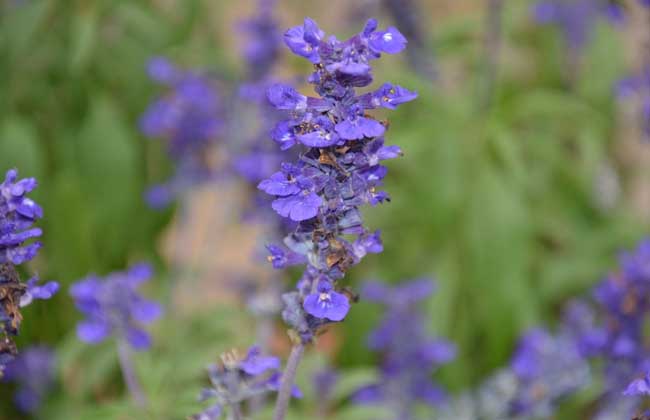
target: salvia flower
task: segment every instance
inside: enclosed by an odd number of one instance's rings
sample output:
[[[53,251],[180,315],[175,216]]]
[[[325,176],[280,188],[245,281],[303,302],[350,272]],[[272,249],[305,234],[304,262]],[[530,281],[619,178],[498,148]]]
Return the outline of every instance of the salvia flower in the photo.
[[[211,387],[203,390],[199,399],[203,402],[209,401],[209,406],[200,413],[191,418],[197,420],[217,420],[227,411],[229,407],[238,406],[243,402],[255,396],[278,390],[280,378],[280,361],[277,357],[263,355],[259,346],[253,346],[248,351],[246,356],[242,357],[235,351],[221,355],[221,363],[208,366]],[[294,385],[292,395],[296,398],[301,398],[303,393]]]
[[[517,381],[516,394],[510,402],[509,412],[513,415],[526,416],[534,418],[547,418],[553,414],[559,402],[571,395],[588,383],[590,378],[590,371],[587,362],[582,356],[574,339],[567,331],[563,331],[554,336],[542,329],[535,329],[525,334],[520,340],[519,345],[512,360],[510,368],[514,374]]]
[[[644,66],[639,74],[625,78],[619,81],[616,87],[617,96],[623,100],[636,99],[639,104],[639,120],[642,131],[646,139],[650,140],[650,62]]]
[[[586,309],[583,321],[576,330],[581,347],[586,355],[601,359],[604,375],[604,392],[601,401],[601,413],[615,412],[614,407],[618,407],[621,399],[630,399],[627,403],[630,415],[640,407],[640,399],[636,398],[644,382],[637,382],[638,378],[643,378],[650,369],[650,348],[645,337],[646,320],[650,312],[650,239],[644,239],[633,252],[622,253],[619,270],[610,274],[593,289],[595,306],[589,314]],[[623,397],[625,391],[629,396]]]
[[[168,91],[165,95],[155,100],[145,112],[140,121],[140,128],[144,135],[151,138],[166,139],[170,156],[177,162],[176,175],[167,183],[152,188],[147,195],[149,203],[155,207],[164,206],[178,194],[193,184],[201,182],[212,177],[215,169],[211,157],[214,152],[213,147],[223,126],[222,115],[222,102],[214,81],[208,76],[197,72],[180,69],[165,58],[157,57],[150,60],[148,70],[150,78],[166,87]]]
[[[361,292],[361,298],[384,304],[386,308],[386,312],[380,324],[371,334],[367,342],[371,349],[382,354],[381,377],[378,383],[365,386],[355,393],[353,400],[358,403],[382,404],[393,410],[394,418],[407,420],[413,418],[415,404],[420,401],[433,406],[441,406],[446,400],[446,392],[431,380],[431,375],[442,365],[454,359],[456,352],[455,346],[446,340],[433,338],[427,333],[425,320],[417,305],[420,300],[428,299],[435,288],[433,282],[427,279],[416,279],[392,288],[377,282],[367,282]]]
[[[17,357],[8,364],[5,373],[4,380],[12,382],[17,385],[17,391],[14,397],[15,404],[22,411],[28,413],[33,413],[37,411],[41,405],[43,400],[53,385],[54,379],[55,356],[52,350],[43,346],[34,346],[23,351]]]
[[[0,377],[5,365],[18,353],[12,338],[18,334],[22,318],[20,307],[26,306],[34,299],[49,299],[58,289],[58,284],[54,281],[38,287],[36,278],[25,284],[21,282],[16,266],[24,263],[34,258],[41,246],[40,242],[31,242],[32,239],[40,237],[42,233],[41,229],[33,227],[34,222],[43,217],[43,212],[39,205],[26,195],[38,185],[34,178],[19,179],[16,169],[7,171],[4,182],[0,186]]]
[[[489,377],[477,388],[464,393],[453,401],[442,411],[441,420],[479,420],[506,419],[515,420],[552,418],[559,404],[587,385],[590,380],[590,369],[587,361],[583,356],[573,334],[573,329],[564,326],[554,335],[543,329],[533,329],[525,333],[520,339],[514,354],[508,366],[501,369]]]
[[[356,88],[369,86],[373,80],[370,63],[384,53],[395,54],[405,49],[407,39],[394,27],[378,31],[376,19],[369,20],[362,32],[345,41],[340,41],[334,37],[326,38],[324,33],[313,20],[306,18],[303,25],[289,29],[284,36],[285,43],[293,53],[310,61],[314,66],[314,71],[308,79],[319,96],[307,97],[288,84],[275,84],[268,91],[268,99],[277,109],[286,112],[286,118],[278,123],[272,131],[272,137],[282,150],[298,148],[299,156],[293,163],[282,163],[281,169],[258,184],[260,189],[275,197],[271,207],[280,215],[298,225],[284,242],[290,253],[302,255],[303,259],[289,258],[286,263],[306,261],[307,267],[294,292],[284,295],[285,307],[283,316],[305,343],[312,339],[316,330],[323,325],[344,319],[349,309],[349,302],[338,282],[352,265],[356,264],[368,253],[381,252],[382,246],[378,232],[371,232],[364,226],[359,209],[364,204],[374,205],[388,200],[388,195],[379,189],[387,171],[379,162],[402,155],[397,146],[385,146],[383,137],[387,124],[370,116],[367,111],[378,108],[392,109],[415,98],[416,94],[404,88],[386,83],[379,90],[357,95]],[[285,261],[280,245],[273,248],[272,261]],[[349,235],[357,238],[349,241]]]
[[[148,333],[143,329],[143,325],[149,324],[159,318],[162,313],[162,307],[157,303],[143,298],[138,289],[144,282],[148,281],[152,274],[152,268],[146,264],[138,264],[131,267],[128,271],[112,273],[103,278],[93,275],[85,278],[73,284],[70,289],[70,294],[73,298],[76,306],[86,318],[77,324],[77,334],[80,340],[93,344],[101,342],[110,336],[128,342],[134,350],[147,350],[151,344],[151,339]]]
[[[33,178],[27,178],[17,181],[17,170],[9,170],[6,174],[4,182],[0,186],[0,264],[9,263],[17,265],[30,260],[34,257],[41,246],[40,242],[24,243],[33,238],[40,237],[42,233],[41,229],[32,227],[34,222],[43,217],[43,212],[40,206],[26,195],[37,187],[37,181]]]
[[[615,23],[621,22],[624,17],[622,8],[616,4],[605,0],[542,0],[535,4],[533,11],[533,17],[539,24],[553,24],[559,27],[562,32],[568,48],[575,54],[583,50],[590,40],[596,24],[601,17],[605,17]]]

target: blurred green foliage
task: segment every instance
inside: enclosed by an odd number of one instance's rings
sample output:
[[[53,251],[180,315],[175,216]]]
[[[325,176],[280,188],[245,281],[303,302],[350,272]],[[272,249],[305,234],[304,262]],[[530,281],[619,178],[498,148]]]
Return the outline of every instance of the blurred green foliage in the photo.
[[[481,108],[481,78],[484,67],[479,13],[449,19],[435,29],[436,58],[442,72],[449,68],[461,75],[443,86],[419,79],[392,58],[379,66],[377,80],[391,80],[419,91],[419,100],[392,115],[388,141],[400,145],[407,155],[391,165],[387,185],[393,203],[366,211],[372,226],[383,230],[385,253],[369,259],[351,273],[355,282],[373,276],[392,282],[423,275],[436,277],[439,290],[426,306],[434,331],[458,343],[460,358],[441,373],[446,384],[455,390],[475,383],[506,361],[521,330],[540,323],[553,324],[566,300],[585,291],[612,265],[617,251],[637,240],[646,229],[623,196],[610,209],[599,206],[594,182],[605,163],[620,169],[622,186],[626,185],[625,171],[616,160],[616,124],[611,85],[624,72],[621,42],[608,27],[601,27],[584,58],[583,73],[571,90],[563,83],[562,43],[556,31],[536,27],[527,19],[527,2],[511,1],[506,9],[504,54],[491,107]],[[40,416],[46,419],[179,419],[199,410],[195,398],[204,380],[202,367],[229,346],[248,346],[251,319],[241,315],[241,308],[225,307],[187,316],[170,313],[156,328],[155,350],[136,359],[152,408],[146,413],[138,412],[125,397],[112,344],[90,347],[76,341],[73,328],[77,316],[65,291],[69,283],[91,271],[101,273],[120,268],[136,258],[158,261],[161,275],[151,293],[163,296],[167,275],[156,251],[157,240],[172,214],[149,211],[141,199],[145,187],[170,172],[161,144],[145,141],[137,131],[137,119],[157,90],[143,72],[148,58],[163,52],[186,64],[206,66],[227,78],[235,78],[234,67],[218,40],[214,19],[229,5],[196,0],[173,2],[173,8],[146,1],[4,1],[0,15],[0,170],[18,167],[22,176],[36,176],[41,184],[35,197],[45,209],[43,251],[33,267],[42,277],[58,279],[64,288],[56,299],[27,308],[21,347],[34,342],[56,345],[59,358],[59,384]],[[343,326],[342,346],[336,361],[344,372],[341,388],[337,389],[338,419],[376,419],[376,411],[345,405],[346,392],[373,375],[363,339],[378,317],[377,309],[360,302]],[[299,380],[307,395],[292,415],[297,419],[313,415],[314,399],[308,374],[325,362],[311,355]],[[1,389],[0,420],[21,418],[10,408],[9,393]],[[294,60],[296,74],[305,70]]]

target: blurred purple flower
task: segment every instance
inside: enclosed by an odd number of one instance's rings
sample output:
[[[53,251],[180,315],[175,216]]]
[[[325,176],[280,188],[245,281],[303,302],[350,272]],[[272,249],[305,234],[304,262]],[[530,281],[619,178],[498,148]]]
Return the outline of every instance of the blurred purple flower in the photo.
[[[155,187],[148,194],[147,198],[152,207],[163,207],[181,191],[194,184],[202,182],[212,177],[215,170],[211,165],[208,157],[223,127],[223,105],[214,80],[207,76],[196,72],[179,69],[164,57],[154,57],[148,64],[148,73],[152,80],[163,85],[168,89],[167,93],[150,104],[140,120],[140,128],[144,135],[151,138],[166,139],[169,155],[177,162],[176,175],[167,184]]]
[[[138,264],[133,266],[126,272],[114,272],[103,278],[93,275],[79,281],[71,286],[70,293],[73,298],[78,309],[85,315],[86,319],[77,325],[77,334],[80,340],[92,344],[98,343],[113,335],[120,340],[125,340],[136,350],[147,350],[151,344],[150,335],[140,326],[155,321],[162,313],[162,307],[157,303],[143,298],[137,290],[141,284],[149,280],[152,274],[152,268],[146,264]]]
[[[242,358],[235,352],[227,353],[221,356],[221,363],[209,365],[208,370],[211,386],[202,390],[200,399],[202,402],[211,401],[209,406],[200,413],[190,417],[195,420],[214,420],[219,419],[226,409],[231,405],[237,405],[254,396],[278,390],[280,379],[280,360],[276,357],[263,355],[259,346],[253,346],[248,351],[246,356]],[[295,398],[301,398],[302,394],[298,388],[294,386],[292,394]]]
[[[615,23],[619,23],[625,18],[621,7],[604,0],[544,0],[536,3],[532,10],[533,17],[539,24],[553,24],[558,26],[562,31],[566,42],[572,53],[579,53],[589,41],[597,21],[603,16],[608,18]]]
[[[17,391],[14,396],[14,400],[18,408],[22,411],[28,413],[34,413],[39,409],[43,400],[52,386],[54,381],[55,356],[52,350],[46,347],[31,347],[25,350],[7,365],[4,380],[14,382],[17,386]]]
[[[417,402],[421,402],[434,406],[442,406],[447,397],[443,389],[431,380],[431,374],[441,366],[453,360],[456,354],[456,347],[446,340],[430,338],[427,332],[425,320],[416,303],[431,296],[435,284],[429,279],[416,279],[393,287],[377,282],[365,282],[360,298],[380,303],[386,306],[386,312],[380,324],[369,336],[368,343],[371,350],[382,352],[381,377],[379,382],[365,386],[357,391],[353,397],[354,401],[361,404],[384,404],[392,409],[395,418],[411,419]]]

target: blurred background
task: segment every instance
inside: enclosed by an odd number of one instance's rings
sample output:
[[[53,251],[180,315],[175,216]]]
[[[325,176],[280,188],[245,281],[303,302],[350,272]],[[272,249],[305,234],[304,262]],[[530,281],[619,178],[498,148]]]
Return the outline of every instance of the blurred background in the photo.
[[[54,347],[57,357],[56,385],[34,419],[181,419],[200,410],[196,398],[205,380],[204,366],[232,347],[244,348],[253,342],[254,320],[240,304],[231,280],[238,275],[268,275],[269,267],[250,258],[260,246],[260,228],[242,221],[244,183],[232,177],[192,188],[181,201],[161,211],[149,208],[143,197],[148,187],[169,177],[174,169],[164,142],[145,138],[138,127],[140,117],[162,89],[147,77],[146,64],[153,56],[166,56],[182,67],[206,70],[226,86],[240,80],[242,40],[235,25],[255,12],[253,0],[107,0],[85,1],[5,0],[0,7],[0,173],[14,167],[40,181],[34,197],[44,208],[44,247],[28,271],[60,282],[63,290],[53,299],[27,308],[18,347],[41,343]],[[509,359],[519,334],[533,325],[555,325],[564,302],[585,292],[615,265],[617,253],[642,238],[650,226],[650,146],[642,130],[635,101],[619,101],[615,94],[616,81],[639,68],[650,30],[638,4],[630,0],[627,19],[617,26],[598,18],[582,50],[569,52],[561,28],[537,24],[531,16],[532,0],[505,0],[499,21],[489,14],[494,1],[460,0],[417,0],[423,42],[415,55],[387,56],[375,65],[376,84],[391,81],[419,92],[418,100],[391,113],[388,143],[400,145],[406,156],[390,163],[386,186],[393,202],[364,211],[371,227],[382,229],[385,252],[371,256],[349,273],[351,287],[368,278],[394,282],[425,275],[437,279],[438,292],[425,305],[431,331],[456,343],[460,354],[438,374],[443,384],[453,392],[475,384]],[[138,372],[151,401],[150,411],[135,415],[123,388],[113,344],[89,346],[76,339],[74,325],[80,318],[66,290],[72,282],[92,272],[102,275],[142,259],[156,264],[156,276],[145,293],[167,304],[164,318],[155,324],[153,350],[136,356]],[[299,380],[307,395],[295,408],[294,418],[312,418],[309,375],[327,363],[343,372],[338,419],[373,418],[347,407],[344,396],[371,374],[375,356],[366,349],[365,338],[380,316],[377,308],[362,302],[354,306],[345,322],[330,329],[311,351]],[[343,38],[358,32],[370,15],[407,33],[382,0],[278,0],[275,10],[281,29],[300,24],[304,16],[313,17],[327,33]],[[277,76],[302,77],[310,72],[308,63],[284,52]],[[0,384],[0,420],[31,418],[13,408],[11,384]],[[279,322],[272,347],[277,355],[286,355],[290,344]]]

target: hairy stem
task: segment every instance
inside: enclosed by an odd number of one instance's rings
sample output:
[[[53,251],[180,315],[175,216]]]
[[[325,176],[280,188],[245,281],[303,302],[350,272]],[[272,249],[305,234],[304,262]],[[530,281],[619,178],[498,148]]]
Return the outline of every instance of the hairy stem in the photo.
[[[140,407],[145,407],[147,403],[144,393],[135,373],[135,369],[133,364],[131,351],[127,343],[121,340],[118,343],[118,355],[122,374],[128,390],[136,405]]]
[[[286,415],[287,410],[291,396],[292,391],[298,366],[302,358],[305,348],[304,344],[300,343],[293,346],[283,374],[281,380],[280,388],[278,392],[273,420],[284,420]]]

